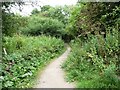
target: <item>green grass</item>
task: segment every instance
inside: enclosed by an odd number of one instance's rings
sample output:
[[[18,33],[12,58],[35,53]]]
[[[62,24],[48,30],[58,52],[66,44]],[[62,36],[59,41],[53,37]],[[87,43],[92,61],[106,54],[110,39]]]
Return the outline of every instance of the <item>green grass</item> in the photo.
[[[64,43],[61,39],[56,39],[55,37],[45,36],[34,37],[20,36],[16,36],[12,37],[4,37],[3,40],[3,46],[6,50],[7,51],[7,55],[6,56],[3,51],[3,61],[2,67],[3,67],[2,71],[2,75],[1,77],[3,82],[2,87],[7,87],[16,88],[14,87],[21,88],[25,88],[32,87],[35,79],[39,70],[43,69],[48,63],[56,57],[57,57],[65,50]]]

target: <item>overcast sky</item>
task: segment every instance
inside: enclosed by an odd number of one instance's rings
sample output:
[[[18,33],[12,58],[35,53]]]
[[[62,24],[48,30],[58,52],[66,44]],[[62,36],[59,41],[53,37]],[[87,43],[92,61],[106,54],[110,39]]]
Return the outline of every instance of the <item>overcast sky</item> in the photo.
[[[18,7],[16,7],[12,8],[12,11],[16,13],[19,13],[23,15],[29,15],[34,8],[39,8],[37,9],[41,8],[39,7],[45,5],[57,6],[60,5],[58,6],[62,5],[60,6],[69,5],[75,5],[78,0],[31,0],[28,2],[25,3],[27,4],[23,6],[22,12],[19,12],[19,11]],[[30,4],[30,1],[34,1],[34,3],[38,3],[35,5],[34,6],[34,7]]]

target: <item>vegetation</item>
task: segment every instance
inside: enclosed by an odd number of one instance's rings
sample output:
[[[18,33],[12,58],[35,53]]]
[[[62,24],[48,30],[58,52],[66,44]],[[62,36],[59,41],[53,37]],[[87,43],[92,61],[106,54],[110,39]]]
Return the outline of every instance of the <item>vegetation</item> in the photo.
[[[11,14],[4,12],[2,12],[2,25],[3,23],[2,31],[3,35],[8,36],[13,36],[15,34],[19,34],[20,31],[18,30],[22,27],[25,27],[27,25],[28,19],[29,18],[18,15],[14,15],[12,12]]]
[[[59,20],[60,21],[65,24],[69,23],[68,22],[68,21],[71,11],[72,10],[74,6],[59,6],[53,7],[48,5],[44,5],[46,6],[41,7],[41,11],[39,11],[36,9],[35,8],[32,12],[32,15],[37,15],[38,13],[38,15],[43,17],[47,17]]]
[[[120,17],[119,15],[120,7],[118,3],[78,3],[78,4],[75,9],[74,9],[70,18],[70,23],[66,28],[66,29],[70,35],[71,34],[75,39],[71,41],[72,52],[71,53],[68,59],[64,64],[63,67],[66,71],[68,76],[68,80],[71,81],[76,81],[77,83],[77,87],[82,88],[118,88],[120,86],[120,82],[119,78],[120,74],[119,72],[120,70],[119,66],[120,64],[118,55],[120,54],[119,51],[119,46],[118,39],[119,29],[120,22],[119,24]],[[105,8],[107,4],[109,7]]]
[[[35,79],[36,72],[44,66],[51,60],[55,57],[61,54],[61,53],[64,49],[64,44],[62,40],[54,38],[55,37],[49,37],[43,36],[35,37],[19,36],[15,36],[13,37],[4,37],[3,44],[3,46],[6,50],[7,54],[4,54],[3,52],[3,62],[2,67],[3,67],[2,71],[3,87],[12,87],[12,88],[16,87],[22,88],[29,87],[33,84],[32,81],[33,80]]]
[[[97,2],[99,3],[91,2],[80,2],[78,0],[77,4],[72,6],[60,6],[54,7],[47,5],[41,7],[41,10],[34,9],[31,14],[31,15],[27,17],[11,13],[9,7],[15,4],[14,2],[10,3],[3,3],[2,15],[3,19],[2,18],[3,26],[2,25],[3,33],[3,57],[2,74],[0,78],[3,82],[3,87],[18,87],[23,88],[28,87],[32,87],[37,71],[46,65],[54,58],[61,54],[64,49],[64,43],[68,43],[71,47],[71,52],[66,62],[62,66],[66,72],[67,76],[67,80],[73,82],[73,81],[77,82],[77,87],[82,88],[120,88],[120,65],[119,54],[120,56],[119,47],[120,47],[118,34],[119,36],[120,18],[120,4],[117,2],[112,3],[108,2]],[[25,3],[16,3],[20,6]]]
[[[111,88],[116,88],[120,86],[120,80],[118,80],[118,76],[117,76],[119,72],[119,62],[118,53],[119,55],[118,46],[118,31],[114,30],[113,33],[113,35],[109,34],[107,36],[105,39],[106,41],[104,45],[98,43],[99,39],[100,38],[100,40],[103,40],[103,38],[101,37],[98,38],[98,37],[92,36],[85,42],[84,43],[79,39],[71,41],[71,45],[72,51],[69,56],[68,60],[64,63],[63,68],[65,68],[66,72],[67,72],[68,78],[66,78],[70,81],[76,81],[78,82],[77,87],[82,88],[108,88],[113,87]],[[105,57],[102,56],[105,54]],[[110,41],[113,40],[112,42]]]
[[[0,81],[2,81],[2,87],[5,88],[25,88],[32,87],[32,85],[33,85],[37,75],[37,72],[47,65],[51,60],[59,55],[64,52],[65,46],[64,48],[64,43],[60,38],[56,38],[58,35],[59,34],[62,32],[64,25],[63,23],[57,20],[45,17],[40,18],[38,15],[34,16],[26,17],[19,15],[15,15],[14,13],[10,13],[9,10],[5,10],[12,4],[13,5],[16,3],[3,3],[4,7],[5,6],[7,5],[6,9],[4,9],[2,10],[3,14],[2,12],[3,19],[2,17],[3,24],[3,28],[2,26],[3,32],[3,36],[2,43],[3,41],[3,46],[2,53],[3,51],[2,59],[3,57],[2,66],[2,74],[0,78]],[[32,24],[32,28],[31,26]]]
[[[64,35],[64,29],[63,31],[64,26],[65,25],[61,22],[55,19],[47,18],[43,17],[41,18],[38,16],[31,16],[33,17],[29,18],[28,23],[26,26],[26,27],[21,28],[21,32],[22,30],[23,34],[28,35],[37,36],[42,34],[49,35],[57,37],[60,37],[63,33]]]

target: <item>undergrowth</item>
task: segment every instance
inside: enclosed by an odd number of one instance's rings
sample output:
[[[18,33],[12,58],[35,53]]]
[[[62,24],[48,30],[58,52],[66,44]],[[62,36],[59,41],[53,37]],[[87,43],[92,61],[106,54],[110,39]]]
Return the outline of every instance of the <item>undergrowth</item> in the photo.
[[[120,81],[118,78],[119,75],[120,77],[119,70],[119,62],[118,57],[119,53],[118,36],[118,32],[117,30],[113,30],[112,33],[108,33],[105,39],[101,36],[89,36],[89,39],[88,37],[87,41],[80,39],[72,40],[70,45],[71,45],[72,50],[69,56],[67,61],[64,63],[63,68],[65,69],[67,76],[67,80],[73,82],[77,82],[77,87],[80,88],[117,88],[119,87],[120,89]]]
[[[59,55],[65,50],[64,46],[64,42],[60,39],[56,39],[55,37],[45,36],[32,37],[22,36],[15,36],[11,37],[4,37],[3,40],[3,48],[5,48],[5,51],[3,51],[3,54],[2,75],[0,78],[1,80],[2,78],[2,87],[10,87],[10,88],[14,87],[21,88],[25,88],[32,87],[33,83],[32,83],[34,80],[36,76],[38,70],[43,67],[51,60]],[[7,54],[5,53],[6,50]]]

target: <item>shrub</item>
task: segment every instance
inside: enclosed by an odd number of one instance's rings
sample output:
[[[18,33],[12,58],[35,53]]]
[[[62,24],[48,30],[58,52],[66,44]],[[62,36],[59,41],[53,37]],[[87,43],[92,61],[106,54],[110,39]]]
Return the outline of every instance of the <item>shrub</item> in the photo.
[[[84,36],[82,37],[88,36],[88,34],[98,35],[99,34],[104,35],[104,38],[108,27],[112,27],[111,30],[119,23],[118,20],[120,19],[119,15],[120,11],[120,7],[118,2],[110,3],[112,2],[108,2],[104,3],[106,2],[101,3],[103,2],[96,3],[92,2],[86,3],[81,2],[83,3],[78,3],[75,8],[74,8],[72,12],[69,20],[69,24],[67,25],[66,29],[68,32],[70,34],[75,37],[79,37]],[[107,7],[108,6],[110,7]]]
[[[101,36],[97,36],[89,35],[89,36],[87,40],[83,42],[82,40],[78,38],[78,39],[71,41],[71,44],[72,50],[69,56],[67,61],[64,63],[63,68],[66,70],[67,74],[68,77],[66,78],[70,81],[75,81],[79,82],[77,83],[79,88],[115,88],[119,87],[120,80],[118,78],[119,74],[119,60],[118,56],[119,51],[118,36],[118,30],[114,29],[113,29],[111,33],[107,34],[106,38],[104,39],[105,38]]]
[[[64,29],[63,31],[64,25],[62,22],[60,22],[57,20],[49,18],[42,18],[44,17],[40,18],[39,16],[34,16],[32,17],[31,17],[27,26],[25,27],[27,28],[23,28],[21,29],[24,34],[30,35],[34,35],[35,36],[43,34],[48,35],[59,37],[63,35],[61,34],[64,34]]]
[[[119,31],[120,22],[119,24],[120,18],[119,14],[120,8],[119,3],[115,2],[115,3],[106,2],[108,3],[101,3],[103,2],[96,3],[92,2],[88,3],[81,2],[83,3],[78,3],[75,8],[72,12],[70,17],[68,26],[66,28],[67,32],[75,38],[75,40],[71,40],[72,44],[71,43],[72,51],[68,59],[64,64],[63,67],[67,72],[68,80],[75,81],[77,81],[78,87],[81,88],[116,88],[120,86],[120,81],[118,78],[120,75],[119,70],[120,72],[119,51],[119,45],[118,41]]]
[[[14,34],[19,33],[19,29],[20,27],[24,27],[27,23],[27,19],[29,18],[21,16],[20,15],[16,15],[12,13],[6,13],[4,10],[2,13],[2,31],[3,35],[9,36],[13,36]]]

